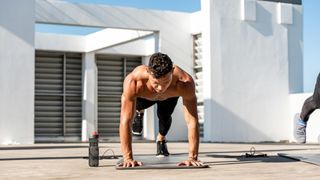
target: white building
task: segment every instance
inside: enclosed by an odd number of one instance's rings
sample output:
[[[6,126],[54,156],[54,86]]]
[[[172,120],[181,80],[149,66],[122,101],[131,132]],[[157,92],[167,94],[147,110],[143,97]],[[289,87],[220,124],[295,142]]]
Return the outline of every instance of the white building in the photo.
[[[0,144],[23,143],[33,143],[39,141],[86,141],[92,131],[97,128],[102,138],[114,138],[118,136],[118,130],[122,81],[126,74],[136,66],[147,62],[151,54],[159,51],[168,54],[175,63],[194,76],[197,82],[200,121],[202,125],[203,140],[211,142],[258,142],[287,140],[292,141],[293,115],[299,111],[304,100],[309,94],[291,94],[302,92],[303,86],[302,76],[303,54],[302,20],[303,14],[301,0],[201,0],[201,11],[193,13],[151,10],[91,4],[82,4],[51,0],[8,0],[0,2]],[[70,25],[101,28],[103,30],[83,36],[43,33],[35,32],[35,23]],[[168,140],[187,140],[187,132],[180,103],[175,110],[172,127],[168,135]],[[144,138],[153,140],[157,132],[157,121],[154,109],[150,107],[145,118]],[[320,117],[318,113],[309,120],[314,124],[308,130],[308,142],[317,142],[320,124],[315,118]]]

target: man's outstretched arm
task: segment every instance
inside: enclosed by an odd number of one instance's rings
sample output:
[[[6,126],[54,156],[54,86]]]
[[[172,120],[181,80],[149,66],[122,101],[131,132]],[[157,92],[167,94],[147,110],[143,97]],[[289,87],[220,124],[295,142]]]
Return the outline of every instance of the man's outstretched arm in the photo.
[[[120,133],[120,138],[121,148],[123,155],[123,162],[122,166],[125,167],[133,167],[137,165],[142,165],[142,163],[140,162],[134,161],[133,157],[132,148],[132,142],[131,125],[132,121],[135,111],[135,97],[133,93],[135,88],[135,82],[131,82],[127,80],[125,80],[124,85],[124,91],[121,98],[121,106],[120,125],[119,129]]]
[[[188,129],[189,152],[188,158],[189,159],[185,161],[180,163],[179,165],[195,166],[199,166],[203,164],[198,160],[199,142],[199,127],[197,109],[197,99],[195,93],[195,88],[194,83],[192,80],[187,86],[185,89],[185,92],[183,96],[182,95],[183,101],[183,106],[184,114]]]

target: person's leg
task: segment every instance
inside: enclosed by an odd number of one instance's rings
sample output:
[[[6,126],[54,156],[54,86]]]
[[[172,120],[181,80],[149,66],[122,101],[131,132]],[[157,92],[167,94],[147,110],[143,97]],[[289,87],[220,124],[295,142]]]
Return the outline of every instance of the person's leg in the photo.
[[[174,98],[170,98],[163,101],[158,101],[157,104],[157,115],[159,119],[159,129],[158,140],[164,140],[171,126],[172,120],[172,116],[171,116],[175,108],[179,97],[172,97]]]
[[[168,156],[169,154],[166,143],[165,135],[166,136],[171,126],[172,120],[172,116],[171,116],[174,110],[177,103],[179,97],[174,97],[163,101],[158,101],[157,104],[158,105],[157,110],[157,115],[159,119],[159,132],[157,138],[157,156],[159,157],[164,156]]]
[[[294,136],[297,143],[305,143],[306,141],[306,132],[307,122],[309,118],[309,117],[312,113],[317,107],[313,96],[307,98],[304,103],[300,114],[300,118],[299,119],[295,119]]]
[[[138,136],[142,135],[143,125],[143,121],[144,109],[146,109],[155,104],[156,102],[157,101],[152,101],[145,99],[141,98],[137,98],[136,103],[136,114],[132,124],[132,132],[133,134]]]
[[[319,72],[317,79],[317,80],[314,91],[313,96],[314,101],[316,104],[318,109],[320,106],[320,74]]]
[[[305,125],[309,119],[310,115],[317,109],[317,105],[315,99],[314,101],[314,96],[310,96],[312,97],[307,98],[304,103],[300,114],[300,119],[305,122]]]
[[[312,96],[306,99],[303,105],[300,116],[301,120],[304,120],[302,121],[307,122],[309,118],[309,117],[314,111],[315,110],[320,107],[320,74],[319,72],[316,83],[314,90],[314,92]]]
[[[300,119],[297,120],[295,125],[294,132],[294,136],[296,140],[297,143],[305,143],[306,141],[306,131],[307,123],[311,114],[317,109],[320,107],[320,73],[319,73],[315,87],[314,92],[312,96],[306,99],[302,107],[302,109],[300,115]]]

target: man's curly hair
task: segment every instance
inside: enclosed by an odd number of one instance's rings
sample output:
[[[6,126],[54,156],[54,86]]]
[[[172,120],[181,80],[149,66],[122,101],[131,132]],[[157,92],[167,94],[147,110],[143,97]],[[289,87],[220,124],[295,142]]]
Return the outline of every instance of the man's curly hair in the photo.
[[[158,52],[159,53],[154,53],[150,58],[148,68],[150,72],[155,78],[159,78],[165,75],[171,71],[173,67],[173,63],[168,55]]]

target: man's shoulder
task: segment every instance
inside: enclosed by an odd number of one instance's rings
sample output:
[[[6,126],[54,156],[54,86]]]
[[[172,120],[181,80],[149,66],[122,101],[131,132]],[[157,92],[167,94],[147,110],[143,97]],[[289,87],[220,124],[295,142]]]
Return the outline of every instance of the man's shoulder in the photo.
[[[174,76],[176,76],[176,77],[180,82],[187,83],[192,83],[193,81],[193,80],[192,76],[185,71],[181,68],[179,66],[175,65],[174,68],[175,68],[174,71]]]
[[[175,75],[177,79],[176,88],[179,93],[180,91],[181,96],[183,97],[192,95],[194,92],[194,90],[195,86],[194,81],[191,75],[186,72],[181,68],[179,66],[175,66],[174,75]]]
[[[139,65],[141,66],[137,66],[129,75],[131,76],[131,78],[137,79],[135,80],[145,79],[147,74],[147,66],[143,65]]]
[[[126,91],[130,91],[130,94],[138,94],[143,90],[145,82],[146,82],[146,70],[145,66],[142,65],[135,68],[131,73],[127,75],[124,81],[124,87],[123,91],[126,92]]]
[[[139,65],[141,66],[138,66],[132,71],[128,74],[127,75],[124,80],[126,82],[130,81],[130,82],[134,81],[138,81],[142,80],[146,78],[146,75],[147,71],[145,66],[143,65]]]

